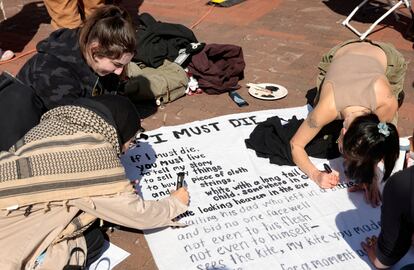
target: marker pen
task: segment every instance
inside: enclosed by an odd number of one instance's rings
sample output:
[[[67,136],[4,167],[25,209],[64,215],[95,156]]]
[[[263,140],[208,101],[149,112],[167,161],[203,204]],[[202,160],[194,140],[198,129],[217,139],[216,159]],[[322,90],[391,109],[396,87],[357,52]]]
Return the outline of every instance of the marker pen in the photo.
[[[332,170],[328,164],[324,163],[323,165],[326,172],[328,173],[332,173]]]

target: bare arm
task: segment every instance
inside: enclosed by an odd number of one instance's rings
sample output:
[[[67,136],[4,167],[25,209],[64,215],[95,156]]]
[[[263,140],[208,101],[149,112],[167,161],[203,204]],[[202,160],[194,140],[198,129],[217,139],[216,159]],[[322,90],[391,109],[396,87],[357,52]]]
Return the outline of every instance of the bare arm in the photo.
[[[377,104],[377,108],[375,113],[382,122],[391,122],[393,119],[398,109],[398,103],[396,98],[392,92],[391,87],[386,78],[381,78],[376,81],[374,86],[376,95]]]
[[[132,192],[127,192],[112,196],[103,196],[91,197],[93,207],[91,207],[91,202],[85,199],[78,199],[72,202],[74,205],[83,211],[102,219],[113,223],[132,228],[141,229],[147,229],[171,226],[181,226],[172,220],[179,215],[187,211],[188,207],[187,203],[188,192],[183,188],[173,194],[157,201],[153,200],[144,200],[139,196]],[[178,196],[177,192],[184,194]],[[184,198],[183,201],[180,196]]]
[[[315,181],[320,186],[324,188],[328,188],[336,185],[339,179],[335,174],[325,174],[319,171],[316,167],[310,160],[305,150],[305,146],[315,137],[322,127],[335,119],[337,115],[333,99],[333,93],[331,98],[327,95],[321,95],[321,98],[318,104],[312,112],[310,112],[307,118],[301,125],[290,141],[293,160],[298,167],[311,179]],[[326,176],[331,175],[330,178]]]

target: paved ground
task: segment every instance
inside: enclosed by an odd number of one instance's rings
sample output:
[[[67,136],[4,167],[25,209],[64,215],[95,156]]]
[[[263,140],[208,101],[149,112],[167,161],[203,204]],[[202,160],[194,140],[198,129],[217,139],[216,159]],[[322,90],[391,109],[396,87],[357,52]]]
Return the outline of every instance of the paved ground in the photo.
[[[192,28],[199,41],[209,43],[236,44],[242,46],[246,63],[245,79],[239,83],[243,86],[238,92],[251,104],[247,107],[239,108],[226,95],[210,96],[205,94],[185,97],[158,109],[157,113],[145,119],[143,123],[144,127],[149,130],[165,125],[174,125],[213,117],[226,114],[267,109],[299,106],[306,103],[306,94],[315,87],[316,66],[322,54],[338,42],[355,37],[349,30],[339,24],[360,1],[356,0],[332,0],[328,1],[314,0],[249,0],[230,8],[219,8],[206,5],[207,0],[155,0],[133,1],[123,0],[119,4],[124,6],[133,14],[140,12],[148,12],[158,20],[182,24]],[[48,36],[51,31],[48,15],[41,1],[19,0],[3,0],[7,18],[0,23],[0,48],[11,49],[20,55],[33,49],[38,41]],[[141,233],[135,231],[118,230],[109,234],[111,241],[133,254],[115,269],[156,269],[152,256]],[[403,37],[410,21],[407,10],[401,9],[398,22],[390,15],[369,38],[393,43],[404,55],[410,63],[414,59],[413,44]],[[406,100],[399,113],[399,133],[404,136],[412,134],[414,126],[414,91],[413,87],[414,75],[414,65],[409,64],[405,84]],[[245,85],[249,82],[271,82],[283,85],[290,91],[287,97],[277,101],[260,101],[248,95]],[[353,23],[358,29],[366,29],[375,17],[385,12],[381,7],[366,12]],[[0,65],[0,71],[6,70],[15,74],[31,55],[27,55],[10,63]]]

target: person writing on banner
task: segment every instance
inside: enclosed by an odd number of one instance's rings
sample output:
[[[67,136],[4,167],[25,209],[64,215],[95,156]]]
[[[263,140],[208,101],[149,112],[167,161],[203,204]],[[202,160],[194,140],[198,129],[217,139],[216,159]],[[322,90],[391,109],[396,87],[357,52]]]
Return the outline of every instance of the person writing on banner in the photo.
[[[0,99],[0,130],[8,130],[7,136],[0,134],[0,150],[6,150],[38,122],[38,119],[23,122],[19,119],[29,118],[33,115],[41,115],[45,112],[57,106],[70,103],[80,97],[90,97],[110,93],[116,93],[119,85],[119,78],[124,68],[131,60],[134,54],[136,45],[136,36],[132,21],[127,12],[117,6],[107,5],[99,8],[91,15],[82,27],[73,29],[63,28],[51,33],[49,37],[37,44],[37,53],[25,63],[17,75],[17,79],[24,85],[29,86],[31,91],[24,87],[20,89],[13,89],[13,95],[9,94],[7,98]],[[1,111],[5,103],[16,105],[9,112]],[[4,96],[8,88],[0,90]]]
[[[314,108],[309,114],[290,141],[293,160],[297,166],[322,188],[331,188],[337,185],[339,181],[339,175],[337,171],[329,173],[318,170],[310,160],[305,150],[305,146],[314,138],[323,127],[338,119],[343,121],[343,127],[340,132],[338,142],[340,152],[344,146],[348,152],[343,151],[344,157],[347,161],[345,165],[345,172],[364,184],[367,199],[374,206],[379,204],[380,198],[375,178],[376,178],[375,170],[378,162],[383,158],[385,167],[384,180],[390,175],[398,154],[398,135],[392,123],[396,124],[398,116],[397,111],[402,104],[404,97],[403,86],[405,73],[407,65],[402,55],[390,44],[368,41],[351,40],[336,46],[325,55],[318,67],[320,72],[317,79],[317,94]],[[382,134],[382,129],[376,128],[380,121],[390,133],[389,137]],[[365,128],[356,123],[364,124]],[[362,117],[356,122],[357,117]]]
[[[377,269],[385,269],[390,267],[397,263],[409,250],[412,245],[412,238],[414,231],[414,216],[413,212],[414,206],[414,165],[392,175],[387,181],[384,187],[383,194],[383,200],[381,208],[381,230],[378,236],[367,237],[361,244],[362,247],[367,254],[370,261]],[[405,270],[414,269],[414,264],[409,264],[400,269]]]
[[[15,269],[62,269],[66,266],[86,266],[98,258],[103,245],[103,237],[94,220],[100,219],[123,226],[138,229],[146,229],[170,226],[185,226],[172,220],[186,211],[189,203],[189,193],[185,187],[172,191],[170,196],[157,201],[145,201],[136,194],[131,184],[126,177],[124,168],[119,159],[119,155],[128,149],[140,128],[140,121],[135,107],[127,97],[103,95],[88,99],[82,97],[71,105],[59,106],[45,113],[42,117],[39,124],[26,133],[8,152],[0,152],[0,245],[7,248],[0,249],[0,265],[2,270]]]

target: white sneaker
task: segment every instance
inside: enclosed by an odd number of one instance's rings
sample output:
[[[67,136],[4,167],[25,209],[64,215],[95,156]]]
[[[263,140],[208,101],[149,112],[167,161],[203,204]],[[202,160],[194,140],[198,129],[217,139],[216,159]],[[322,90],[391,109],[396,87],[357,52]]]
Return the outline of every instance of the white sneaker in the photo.
[[[10,50],[2,51],[0,48],[0,61],[6,61],[12,59],[14,57],[14,53]]]

